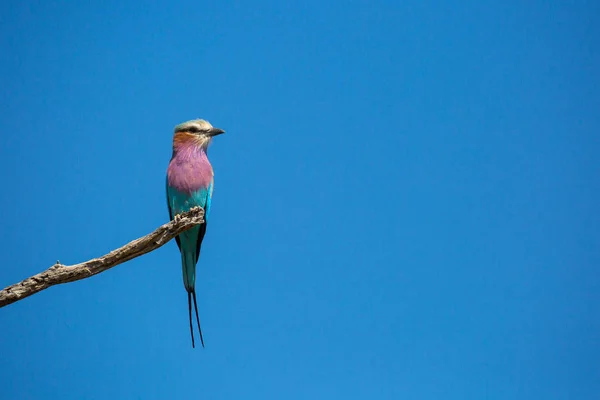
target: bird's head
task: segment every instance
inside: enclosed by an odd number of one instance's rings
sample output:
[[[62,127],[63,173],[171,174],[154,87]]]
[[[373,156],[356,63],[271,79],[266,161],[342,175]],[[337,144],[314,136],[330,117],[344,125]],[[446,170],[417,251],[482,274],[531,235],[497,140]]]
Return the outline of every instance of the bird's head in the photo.
[[[192,139],[200,146],[207,148],[213,137],[225,133],[222,129],[213,127],[208,121],[201,119],[197,119],[195,120],[191,120],[180,124],[175,127],[174,132],[176,136],[179,133],[189,134]]]

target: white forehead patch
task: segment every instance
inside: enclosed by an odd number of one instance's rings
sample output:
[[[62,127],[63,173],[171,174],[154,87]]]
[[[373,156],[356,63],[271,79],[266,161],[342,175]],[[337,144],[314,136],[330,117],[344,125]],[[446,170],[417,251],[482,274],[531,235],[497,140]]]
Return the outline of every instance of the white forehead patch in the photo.
[[[192,120],[184,122],[178,125],[174,128],[174,132],[183,131],[187,130],[190,128],[195,127],[199,129],[197,130],[207,130],[211,128],[212,128],[212,126],[208,121],[201,119],[195,119],[197,120]]]

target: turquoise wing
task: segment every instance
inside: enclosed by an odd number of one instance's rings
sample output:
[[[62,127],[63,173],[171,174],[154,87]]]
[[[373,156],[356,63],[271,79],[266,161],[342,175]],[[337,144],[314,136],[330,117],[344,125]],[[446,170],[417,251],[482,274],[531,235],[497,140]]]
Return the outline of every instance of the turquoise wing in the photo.
[[[191,208],[201,206],[205,211],[205,223],[196,228],[193,228],[188,231],[183,233],[176,238],[178,246],[181,252],[181,236],[185,236],[186,243],[195,242],[196,252],[196,263],[198,259],[202,243],[206,230],[208,216],[210,212],[212,194],[214,183],[214,178],[207,188],[202,188],[190,194],[181,192],[167,185],[167,196],[169,212],[171,220],[176,215],[190,210]]]
[[[205,208],[205,219],[207,219],[208,214],[209,216],[212,200],[212,196],[214,185],[214,178],[213,178],[210,183],[207,189],[205,203],[204,210]]]
[[[172,204],[170,190],[168,183],[168,176],[167,176],[165,181],[166,185],[166,196],[170,220],[173,220],[174,216],[174,214],[172,208]],[[179,236],[176,236],[175,239],[178,247],[181,252],[181,244]]]

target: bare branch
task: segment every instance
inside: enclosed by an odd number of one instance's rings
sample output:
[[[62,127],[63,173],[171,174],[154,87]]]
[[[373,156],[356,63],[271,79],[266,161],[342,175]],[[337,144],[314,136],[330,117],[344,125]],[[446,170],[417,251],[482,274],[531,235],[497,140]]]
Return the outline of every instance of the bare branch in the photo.
[[[133,241],[99,258],[95,258],[82,263],[70,266],[63,265],[58,262],[48,269],[0,291],[0,307],[3,307],[55,285],[84,279],[105,271],[115,266],[152,251],[162,246],[181,233],[204,222],[204,209],[197,207],[187,212],[177,215],[175,219],[163,225],[151,233]]]

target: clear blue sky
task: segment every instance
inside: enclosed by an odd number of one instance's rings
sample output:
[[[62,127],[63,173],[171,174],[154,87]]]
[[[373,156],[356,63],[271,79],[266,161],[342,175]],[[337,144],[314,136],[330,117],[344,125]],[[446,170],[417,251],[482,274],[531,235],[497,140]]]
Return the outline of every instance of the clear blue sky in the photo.
[[[600,6],[595,2],[493,1],[212,2],[35,2],[10,0],[0,5],[0,169],[3,182],[0,286],[10,285],[59,261],[71,265],[103,254],[166,223],[165,172],[171,153],[172,128],[181,121],[202,117],[228,132],[215,140],[209,153],[217,175],[212,212],[199,266],[197,288],[206,348],[191,349],[179,254],[174,243],[91,279],[55,287],[0,310],[0,386],[3,399],[595,399],[600,397],[600,220],[598,213],[600,182],[600,57],[598,51]]]

